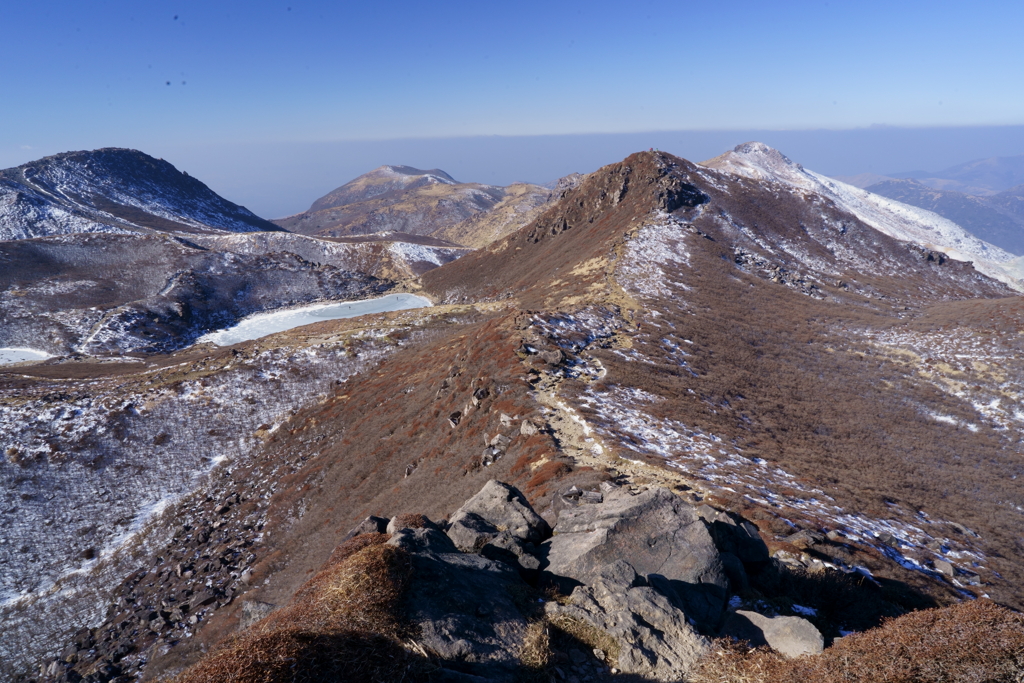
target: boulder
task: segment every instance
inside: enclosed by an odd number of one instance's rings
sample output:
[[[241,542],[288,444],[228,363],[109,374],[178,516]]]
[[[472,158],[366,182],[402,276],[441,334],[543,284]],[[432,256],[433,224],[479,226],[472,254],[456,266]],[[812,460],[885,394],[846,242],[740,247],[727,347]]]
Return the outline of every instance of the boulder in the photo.
[[[479,552],[481,548],[501,533],[496,526],[487,521],[482,517],[474,512],[458,511],[453,517],[446,533],[460,551],[465,552]]]
[[[423,552],[442,553],[459,553],[458,549],[446,534],[436,529],[430,528],[405,528],[395,532],[386,544],[401,548],[411,553]]]
[[[737,610],[729,615],[723,628],[723,634],[749,641],[754,646],[767,645],[781,654],[790,658],[821,653],[824,646],[823,636],[810,621],[801,617],[791,616],[768,617],[752,611]]]
[[[532,421],[528,420],[524,420],[521,424],[520,429],[520,434],[526,437],[532,436],[532,435],[537,433],[539,429]]]
[[[444,668],[465,674],[480,676],[489,681],[515,681],[529,623],[517,605],[514,596],[522,593],[526,588],[516,571],[511,566],[472,554],[434,552],[427,544],[398,544],[410,551],[411,575],[413,579],[405,593],[403,604],[407,617],[418,633],[415,644],[442,660]],[[434,530],[403,530],[401,535],[444,535]],[[463,680],[456,673],[451,680]]]
[[[688,622],[686,614],[661,593],[648,585],[627,562],[620,560],[600,569],[594,577],[592,585],[576,587],[565,606],[552,601],[545,605],[546,614],[557,625],[559,618],[570,618],[585,622],[608,633],[619,645],[618,668],[622,673],[663,681],[685,680],[688,673],[709,647],[708,641],[699,635]]]
[[[346,541],[358,535],[369,533],[385,533],[389,520],[385,518],[373,516],[369,516],[348,532],[342,540]]]
[[[470,515],[475,515],[499,531],[507,531],[514,537],[524,541],[539,543],[550,534],[550,526],[534,510],[523,494],[514,487],[491,479],[483,488],[452,515],[450,522],[452,529],[458,524],[462,525],[462,519]],[[477,523],[471,521],[470,526]]]
[[[665,488],[654,488],[634,496],[620,488],[606,492],[602,503],[576,506],[561,512],[554,530],[556,535],[542,545],[543,571],[565,590],[575,583],[592,584],[605,566],[621,559],[627,559],[635,571],[668,597],[691,618],[707,630],[716,628],[724,607],[728,581],[717,549],[705,525],[692,507]]]
[[[535,544],[519,540],[506,531],[500,533],[480,549],[479,554],[495,561],[502,562],[517,569],[523,579],[533,584],[538,579],[540,566],[539,550]]]
[[[393,534],[401,529],[412,528],[425,528],[438,529],[437,525],[424,515],[413,513],[408,513],[392,517],[387,523],[385,529],[386,533]]]

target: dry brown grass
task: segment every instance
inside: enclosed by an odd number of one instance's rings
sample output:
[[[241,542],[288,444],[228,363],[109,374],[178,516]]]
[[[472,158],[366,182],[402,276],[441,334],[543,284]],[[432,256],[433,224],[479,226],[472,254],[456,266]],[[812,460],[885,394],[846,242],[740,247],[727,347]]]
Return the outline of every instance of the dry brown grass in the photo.
[[[300,589],[289,606],[272,614],[246,631],[230,639],[219,649],[180,676],[176,683],[267,683],[338,680],[351,681],[402,680],[412,662],[398,640],[404,632],[398,605],[409,578],[410,569],[407,554],[403,550],[382,544],[389,538],[384,534],[366,534],[352,539],[338,548],[326,567]]]
[[[693,680],[697,683],[780,683],[792,681],[827,681],[835,683],[1018,683],[1024,680],[1024,616],[986,600],[977,600],[945,608],[919,611],[889,620],[879,628],[846,637],[818,656],[789,660],[768,649],[760,648],[752,650],[724,640],[717,642],[717,648],[701,662]]]

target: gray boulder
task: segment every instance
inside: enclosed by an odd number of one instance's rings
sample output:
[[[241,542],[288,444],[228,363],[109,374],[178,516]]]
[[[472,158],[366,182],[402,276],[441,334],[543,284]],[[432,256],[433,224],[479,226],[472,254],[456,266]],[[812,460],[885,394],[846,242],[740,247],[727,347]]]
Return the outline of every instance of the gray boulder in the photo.
[[[385,533],[389,520],[385,518],[373,516],[369,516],[348,532],[348,534],[341,540],[345,541],[358,535],[370,533]]]
[[[697,515],[694,509],[665,488],[655,488],[633,496],[622,489],[606,491],[603,503],[578,506],[562,511],[554,530],[556,535],[542,545],[543,569],[549,577],[566,589],[571,581],[592,585],[605,566],[625,557],[639,575],[645,576],[650,584],[663,593],[701,626],[710,630],[716,628],[724,607],[728,583],[718,551],[704,523]]]
[[[427,528],[405,528],[395,532],[386,544],[401,548],[411,553],[431,552],[436,553],[458,553],[459,551],[447,535],[435,529]]]
[[[502,533],[498,528],[474,512],[460,511],[455,512],[446,533],[460,551],[472,553],[479,552],[481,548]]]
[[[539,543],[550,534],[550,526],[533,509],[522,493],[512,486],[491,479],[483,488],[452,515],[449,528],[461,527],[452,537],[461,539],[456,543],[468,543],[471,538],[473,545],[479,541],[479,537],[473,537],[469,530],[481,528],[476,519],[466,520],[470,515],[474,515],[499,531],[507,531],[514,537],[526,542]]]
[[[453,552],[439,552],[411,547],[412,582],[403,597],[406,616],[418,631],[417,645],[442,660],[444,668],[494,681],[514,680],[520,662],[519,657],[524,645],[528,622],[512,597],[526,589],[514,568],[478,555],[458,553],[449,539],[435,530],[403,530],[400,535],[442,536]],[[464,680],[456,673],[442,672],[453,680]]]
[[[570,597],[568,606],[550,602],[544,606],[548,617],[556,623],[559,618],[571,618],[585,622],[608,633],[619,644],[618,667],[622,673],[663,681],[683,680],[698,660],[709,648],[708,641],[695,632],[684,613],[665,596],[645,583],[627,562],[620,560],[603,568],[594,576],[592,585],[577,587]]]
[[[767,645],[781,654],[790,658],[821,653],[825,643],[821,634],[813,624],[804,618],[793,616],[768,617],[752,611],[738,610],[728,616],[723,630],[724,634],[748,641],[755,646]]]
[[[538,577],[541,562],[538,556],[539,550],[535,544],[519,540],[506,531],[500,533],[480,549],[479,554],[490,559],[507,564],[518,570],[521,576],[530,583],[535,582]]]

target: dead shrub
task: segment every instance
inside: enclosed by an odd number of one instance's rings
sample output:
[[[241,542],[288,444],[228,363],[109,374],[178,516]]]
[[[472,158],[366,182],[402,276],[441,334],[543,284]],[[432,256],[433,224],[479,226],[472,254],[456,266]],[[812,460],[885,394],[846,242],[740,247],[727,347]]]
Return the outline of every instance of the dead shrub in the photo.
[[[330,681],[374,682],[391,679],[400,680],[407,667],[407,654],[395,641],[376,634],[355,631],[319,632],[293,628],[283,628],[270,632],[257,634],[237,640],[232,646],[212,654],[190,669],[178,679],[180,683],[296,683]]]
[[[729,641],[716,641],[717,648],[703,659],[693,677],[696,683],[780,683],[792,681],[839,681],[847,683],[1016,683],[1024,678],[1024,616],[987,600],[977,600],[948,607],[914,612],[887,621],[880,627],[841,639],[819,656],[788,660],[767,649],[750,650]]]
[[[606,632],[584,621],[566,616],[557,616],[549,621],[550,627],[555,631],[553,640],[563,640],[567,639],[584,644],[589,648],[602,650],[606,655],[606,661],[612,666],[617,665],[620,648],[618,642]]]
[[[527,669],[539,670],[547,667],[551,658],[550,635],[547,623],[543,621],[535,621],[529,625],[524,641],[523,649],[520,655],[520,660]]]
[[[405,632],[399,604],[411,572],[407,552],[384,544],[387,534],[367,534],[351,539],[337,549],[328,564],[299,590],[288,606],[271,614],[253,627],[232,638],[177,679],[177,683],[276,683],[280,681],[320,681],[324,680],[375,681],[399,678],[412,662],[398,640]]]

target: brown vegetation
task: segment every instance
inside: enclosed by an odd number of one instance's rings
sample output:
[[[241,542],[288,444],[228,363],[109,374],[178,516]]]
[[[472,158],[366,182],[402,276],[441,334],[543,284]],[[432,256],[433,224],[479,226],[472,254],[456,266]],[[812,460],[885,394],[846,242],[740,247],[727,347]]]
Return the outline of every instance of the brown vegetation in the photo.
[[[694,678],[695,683],[788,683],[792,681],[827,681],[835,683],[1016,683],[1024,679],[1024,616],[985,600],[978,600],[944,608],[920,611],[889,620],[879,628],[845,637],[817,656],[789,660],[767,649],[750,650],[737,643],[719,640],[717,649],[703,660]]]
[[[289,606],[272,614],[240,634],[229,639],[217,650],[180,676],[176,683],[266,683],[327,680],[376,681],[401,678],[410,664],[410,659],[399,643],[403,628],[398,612],[399,601],[409,577],[408,558],[404,551],[383,544],[389,536],[382,534],[356,536],[338,549],[327,566],[299,591]]]

